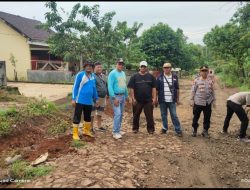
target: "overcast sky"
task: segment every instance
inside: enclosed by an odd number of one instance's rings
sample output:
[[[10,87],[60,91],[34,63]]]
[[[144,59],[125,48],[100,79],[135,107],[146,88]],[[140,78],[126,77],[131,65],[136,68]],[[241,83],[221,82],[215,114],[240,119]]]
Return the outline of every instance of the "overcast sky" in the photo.
[[[236,10],[239,6],[239,2],[226,2],[228,1],[220,2],[144,2],[140,1],[136,2],[100,2],[96,1],[88,2],[84,1],[79,3],[91,6],[95,4],[100,4],[100,11],[101,15],[107,12],[113,11],[117,12],[114,18],[114,24],[118,21],[127,21],[130,27],[135,21],[143,23],[143,26],[139,32],[139,35],[146,29],[159,22],[162,22],[167,24],[173,29],[181,28],[186,36],[188,37],[188,42],[192,42],[198,44],[203,44],[202,40],[204,35],[208,32],[216,25],[221,26],[228,22]],[[22,16],[28,18],[39,20],[45,22],[44,14],[49,10],[44,6],[45,2],[4,2],[0,1],[0,11]],[[70,12],[72,8],[77,2],[58,2],[58,7],[62,7],[66,12]]]

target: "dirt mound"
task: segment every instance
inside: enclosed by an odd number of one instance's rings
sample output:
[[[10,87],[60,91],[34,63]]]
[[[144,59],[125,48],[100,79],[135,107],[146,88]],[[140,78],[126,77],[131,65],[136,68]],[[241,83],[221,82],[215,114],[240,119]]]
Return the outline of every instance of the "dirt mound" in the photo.
[[[12,126],[12,130],[11,134],[5,137],[0,138],[0,155],[5,157],[6,153],[10,151],[15,150],[16,153],[20,153],[25,160],[32,161],[39,157],[42,154],[49,152],[49,158],[57,158],[62,154],[66,154],[71,151],[70,146],[72,139],[72,135],[66,135],[62,136],[52,139],[47,138],[48,136],[47,131],[51,125],[52,119],[44,116],[34,116],[36,117],[24,119],[25,121]]]
[[[42,139],[45,134],[48,127],[48,123],[49,119],[45,117],[37,116],[38,117],[29,118],[27,119],[23,122],[12,126],[12,130],[11,134],[5,137],[1,137],[0,142],[1,146],[0,147],[0,154],[4,151],[12,150],[14,148],[21,148],[29,146],[36,144]]]
[[[29,150],[25,152],[23,157],[27,160],[32,161],[39,157],[41,155],[47,152],[49,153],[49,158],[57,158],[61,155],[64,154],[68,154],[66,153],[71,152],[75,150],[69,147],[71,147],[72,137],[71,135],[65,135],[63,136],[58,137],[60,138],[52,139],[45,139],[42,141],[40,143],[35,149],[36,150]]]

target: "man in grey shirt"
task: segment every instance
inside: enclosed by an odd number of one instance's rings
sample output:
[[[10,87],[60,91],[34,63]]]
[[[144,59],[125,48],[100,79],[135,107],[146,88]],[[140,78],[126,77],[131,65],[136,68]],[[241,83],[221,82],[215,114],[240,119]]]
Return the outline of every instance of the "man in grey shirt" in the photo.
[[[246,131],[248,126],[249,120],[245,111],[242,107],[245,104],[248,110],[250,106],[250,92],[240,92],[235,94],[234,94],[227,99],[227,114],[225,119],[222,133],[226,134],[229,126],[229,124],[233,114],[236,113],[236,114],[241,122],[240,132],[238,136],[238,139],[243,141],[246,142],[250,142],[250,139],[246,138]]]
[[[96,62],[95,65],[94,71],[95,71],[94,75],[96,80],[96,86],[97,92],[99,99],[99,105],[98,107],[94,106],[92,107],[91,120],[91,124],[92,128],[91,129],[92,133],[94,133],[94,126],[93,128],[94,123],[94,119],[95,115],[97,119],[97,124],[98,130],[102,131],[106,131],[106,128],[105,128],[101,125],[102,117],[106,103],[106,98],[108,94],[107,85],[107,80],[106,76],[102,73],[103,69],[102,65],[100,62]]]

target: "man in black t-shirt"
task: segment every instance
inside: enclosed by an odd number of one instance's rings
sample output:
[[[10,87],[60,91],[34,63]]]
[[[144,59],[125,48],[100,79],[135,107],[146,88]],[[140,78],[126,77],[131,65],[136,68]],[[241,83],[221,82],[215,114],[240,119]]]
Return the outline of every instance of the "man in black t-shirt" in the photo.
[[[147,72],[147,62],[145,61],[141,61],[140,64],[140,71],[132,76],[128,84],[128,89],[129,87],[133,106],[133,127],[132,129],[135,134],[139,131],[139,123],[140,115],[143,108],[146,117],[147,123],[147,130],[149,134],[153,134],[155,130],[154,126],[153,111],[153,107],[156,103],[156,81],[155,77],[151,74]]]

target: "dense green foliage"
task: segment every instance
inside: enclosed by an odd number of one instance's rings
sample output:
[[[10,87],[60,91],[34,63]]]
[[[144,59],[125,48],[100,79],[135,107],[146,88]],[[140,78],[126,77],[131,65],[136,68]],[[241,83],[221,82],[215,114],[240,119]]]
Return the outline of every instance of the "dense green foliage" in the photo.
[[[214,66],[218,72],[221,72],[222,79],[226,82],[227,86],[246,86],[250,90],[250,81],[249,77],[250,65],[250,3],[245,3],[242,7],[238,9],[229,22],[222,27],[216,26],[208,33],[204,37],[204,43],[206,44],[211,55],[210,63]]]

